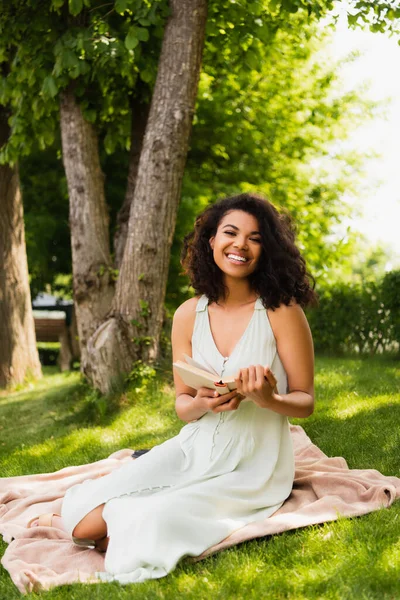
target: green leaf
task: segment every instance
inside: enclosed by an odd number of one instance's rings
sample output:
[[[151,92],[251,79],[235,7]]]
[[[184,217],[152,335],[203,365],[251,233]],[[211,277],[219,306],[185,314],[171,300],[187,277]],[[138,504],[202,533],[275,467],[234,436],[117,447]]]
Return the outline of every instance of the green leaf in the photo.
[[[64,0],[52,0],[51,7],[55,10],[57,11],[58,10],[64,5]]]
[[[147,29],[145,28],[137,27],[136,30],[136,36],[139,40],[144,42],[148,41],[149,37],[149,33]]]
[[[74,16],[76,16],[82,11],[83,7],[83,0],[68,0],[69,10],[70,14]]]
[[[140,72],[140,79],[144,82],[148,83],[152,81],[153,76],[151,71],[146,69]]]
[[[84,116],[87,121],[91,123],[95,123],[97,114],[95,109],[86,109],[84,112]]]
[[[64,49],[63,53],[62,54],[62,60],[63,66],[69,69],[79,68],[79,60],[74,52],[68,49]]]
[[[106,135],[104,139],[104,146],[106,153],[110,155],[111,154],[115,151],[116,144],[116,140],[112,133],[109,131]]]
[[[55,81],[53,77],[51,75],[46,77],[45,76],[42,87],[42,93],[46,96],[53,98],[57,95],[58,91],[58,89]]]
[[[128,4],[128,0],[116,0],[115,5],[115,9],[117,13],[122,14],[127,10]]]
[[[359,14],[358,13],[354,15],[350,14],[347,14],[348,25],[353,26],[357,24],[357,22]]]
[[[128,50],[132,50],[137,47],[139,43],[139,39],[137,37],[135,32],[137,28],[133,27],[131,27],[125,39],[125,46]]]
[[[268,6],[268,8],[271,13],[275,13],[280,6],[280,0],[270,0]]]

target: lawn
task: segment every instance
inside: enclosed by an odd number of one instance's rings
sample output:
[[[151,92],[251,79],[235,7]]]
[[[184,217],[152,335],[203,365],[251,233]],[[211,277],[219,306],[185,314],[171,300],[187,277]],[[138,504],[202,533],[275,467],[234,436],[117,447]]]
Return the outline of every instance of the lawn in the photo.
[[[182,562],[174,572],[164,579],[123,587],[116,584],[68,586],[29,596],[46,600],[138,599],[242,599],[284,599],[392,600],[400,598],[400,501],[390,507],[360,518],[341,520],[242,544],[195,564]],[[111,409],[107,410],[104,401],[86,387],[76,372],[61,374],[49,368],[43,380],[8,393],[0,392],[0,472],[2,476],[53,471],[66,466],[100,459],[121,448],[148,448],[176,434],[182,425],[174,413],[174,395],[168,376],[160,377],[143,388],[132,388],[112,401]],[[400,476],[400,365],[395,360],[319,358],[317,362],[316,389],[317,404],[314,415],[306,420],[292,420],[297,424],[301,424],[312,439],[327,455],[343,455],[351,468],[374,468],[385,474]],[[5,570],[0,567],[0,600],[10,600],[21,597]],[[0,541],[1,554],[7,546]]]

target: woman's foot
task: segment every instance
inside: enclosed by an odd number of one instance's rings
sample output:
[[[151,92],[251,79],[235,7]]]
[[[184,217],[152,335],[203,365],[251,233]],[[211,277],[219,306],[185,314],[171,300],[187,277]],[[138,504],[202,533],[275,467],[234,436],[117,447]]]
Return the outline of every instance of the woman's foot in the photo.
[[[51,513],[46,513],[34,518],[28,523],[27,527],[30,528],[37,527],[41,526],[52,527],[65,531],[63,527],[62,519],[60,515]],[[101,552],[106,552],[108,546],[109,538],[106,536],[96,541],[87,539],[83,539],[75,538],[74,541],[77,545],[84,547],[92,547]]]
[[[34,518],[29,521],[27,525],[28,528],[37,527],[39,526],[54,527],[58,529],[64,530],[61,516],[57,514],[51,513],[46,513]]]
[[[105,552],[108,546],[107,527],[106,523],[102,517],[104,506],[104,504],[101,504],[87,514],[75,527],[72,533],[74,543],[81,546],[89,546],[96,549],[101,552]]]

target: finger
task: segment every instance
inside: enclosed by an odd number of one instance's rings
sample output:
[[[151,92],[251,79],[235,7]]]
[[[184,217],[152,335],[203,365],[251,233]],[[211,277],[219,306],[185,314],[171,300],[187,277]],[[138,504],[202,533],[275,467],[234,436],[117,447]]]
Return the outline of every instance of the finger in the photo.
[[[215,407],[225,404],[231,400],[237,393],[236,390],[223,394],[217,396],[219,397],[213,398],[212,399],[211,404],[214,408]]]
[[[215,397],[219,396],[219,392],[216,390],[205,387],[202,387],[197,390],[197,394],[200,396],[205,397]]]
[[[257,365],[256,368],[256,384],[257,388],[261,389],[265,381],[264,370],[263,366],[261,365]]]
[[[223,402],[225,402],[231,399],[236,395],[237,395],[237,390],[235,389],[220,395],[219,399],[223,399]]]
[[[242,385],[241,387],[243,392],[246,393],[248,390],[248,381],[249,379],[248,368],[243,368],[245,369],[241,369],[241,373]]]
[[[235,378],[235,382],[236,388],[239,393],[242,391],[242,384],[241,375],[241,371],[240,369],[236,377]]]
[[[264,371],[264,373],[268,381],[268,382],[271,386],[273,389],[277,385],[277,381],[274,375],[270,369],[269,367],[266,367]]]
[[[256,381],[256,372],[255,367],[256,366],[252,365],[248,368],[249,377],[248,380],[248,385],[250,390],[254,390],[255,389]]]
[[[227,402],[226,402],[215,407],[213,411],[214,413],[218,413],[237,409],[239,405],[241,400],[239,399],[237,395],[236,396]]]

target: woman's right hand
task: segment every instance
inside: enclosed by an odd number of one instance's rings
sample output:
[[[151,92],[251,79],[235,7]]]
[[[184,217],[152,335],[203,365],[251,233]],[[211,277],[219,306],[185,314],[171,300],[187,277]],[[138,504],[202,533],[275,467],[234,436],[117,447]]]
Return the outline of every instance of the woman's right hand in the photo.
[[[244,398],[244,396],[240,394],[235,390],[229,392],[221,395],[216,391],[202,386],[197,392],[193,403],[200,409],[206,412],[210,411],[216,413],[235,410],[239,407],[240,403]]]

